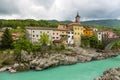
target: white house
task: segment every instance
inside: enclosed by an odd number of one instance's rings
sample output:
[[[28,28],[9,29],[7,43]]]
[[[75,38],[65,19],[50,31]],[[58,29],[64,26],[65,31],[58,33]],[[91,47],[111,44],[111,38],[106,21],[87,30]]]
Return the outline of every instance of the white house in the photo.
[[[97,32],[97,36],[99,41],[102,41],[103,36],[103,32]]]
[[[96,28],[92,28],[93,31],[96,32],[99,30]]]
[[[51,28],[37,27],[26,27],[26,38],[29,40],[33,43],[37,43],[43,33],[45,33],[49,35],[49,39],[52,40],[52,38],[53,30]]]
[[[72,31],[68,31],[68,44],[74,44],[74,38],[73,35],[74,37],[74,32]]]
[[[60,32],[57,28],[52,28],[38,27],[26,27],[26,38],[32,42],[33,43],[37,43],[39,40],[42,34],[45,33],[49,36],[49,40],[53,41],[56,40],[60,40],[61,39]]]
[[[55,29],[54,28],[52,35],[52,41],[56,40],[60,40],[61,39],[60,32],[59,30]]]

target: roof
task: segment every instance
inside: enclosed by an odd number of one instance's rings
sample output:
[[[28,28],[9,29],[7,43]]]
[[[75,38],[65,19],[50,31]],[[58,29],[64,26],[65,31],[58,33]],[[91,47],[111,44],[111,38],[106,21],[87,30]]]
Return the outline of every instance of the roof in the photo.
[[[68,25],[65,23],[59,23],[59,25]]]
[[[86,30],[93,31],[93,30],[85,26],[83,26]]]
[[[82,25],[79,23],[74,22],[69,24],[68,25],[68,26],[77,25]]]
[[[26,29],[29,29],[34,30],[32,29],[37,30],[59,30],[57,28],[53,28],[43,27],[35,27],[29,26],[31,27],[26,27]]]
[[[71,29],[59,29],[57,30],[64,31],[69,31]]]

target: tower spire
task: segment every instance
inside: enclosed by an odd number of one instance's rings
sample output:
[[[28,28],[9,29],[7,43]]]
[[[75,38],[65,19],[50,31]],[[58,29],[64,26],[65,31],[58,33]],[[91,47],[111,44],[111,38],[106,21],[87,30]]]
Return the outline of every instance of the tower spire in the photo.
[[[77,12],[77,14],[75,18],[75,22],[78,23],[80,23],[80,19],[79,12]]]

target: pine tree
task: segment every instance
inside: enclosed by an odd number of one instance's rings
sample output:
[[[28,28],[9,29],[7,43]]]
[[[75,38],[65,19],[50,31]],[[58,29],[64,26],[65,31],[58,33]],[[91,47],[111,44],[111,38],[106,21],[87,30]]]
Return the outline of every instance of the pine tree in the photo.
[[[11,45],[13,42],[12,36],[8,29],[6,29],[3,34],[1,42],[1,45],[3,49],[8,49],[13,47]]]

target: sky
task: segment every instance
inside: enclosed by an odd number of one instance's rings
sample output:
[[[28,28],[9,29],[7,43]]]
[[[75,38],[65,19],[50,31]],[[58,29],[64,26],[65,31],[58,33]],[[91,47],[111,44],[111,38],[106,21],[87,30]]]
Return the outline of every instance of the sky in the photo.
[[[91,20],[109,19],[120,19],[120,0],[0,0],[0,19],[34,19],[38,20],[40,19],[53,20],[53,19],[61,21],[66,20],[74,20],[75,15],[76,17],[76,15],[78,11],[82,21]]]

